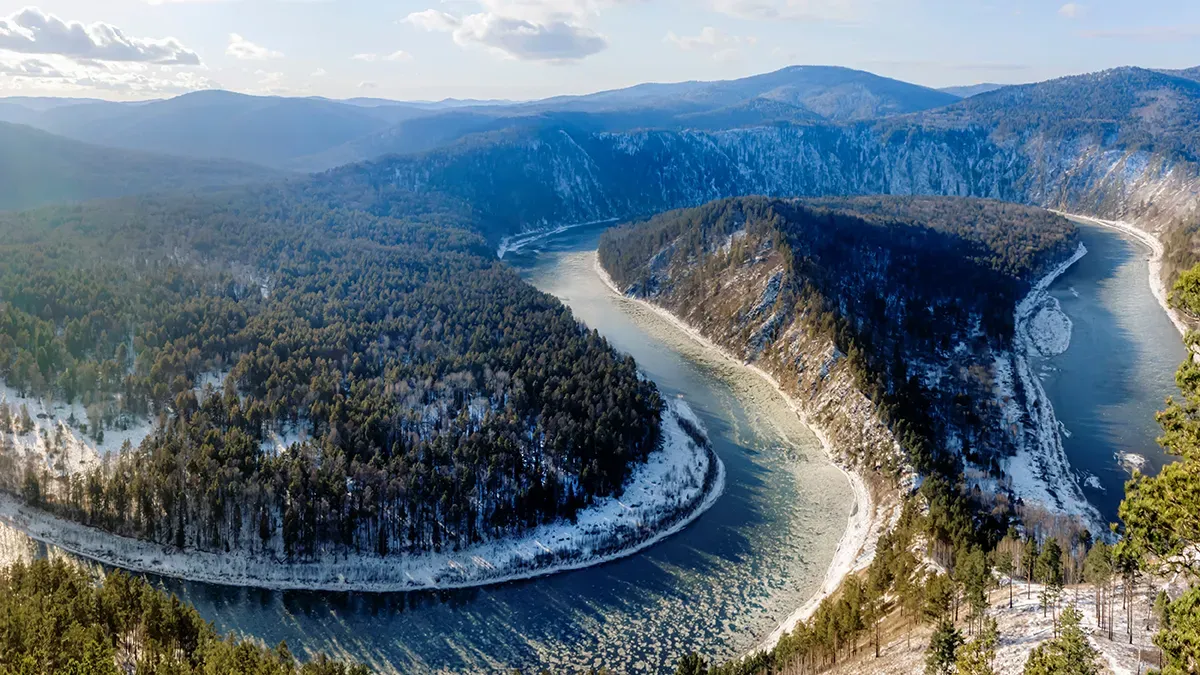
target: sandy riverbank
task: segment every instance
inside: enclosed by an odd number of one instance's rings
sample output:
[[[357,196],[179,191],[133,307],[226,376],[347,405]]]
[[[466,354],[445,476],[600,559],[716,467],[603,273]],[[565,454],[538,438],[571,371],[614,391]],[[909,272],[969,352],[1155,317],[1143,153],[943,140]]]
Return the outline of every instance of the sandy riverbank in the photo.
[[[82,557],[127,570],[213,584],[282,590],[389,592],[465,588],[533,578],[588,567],[633,555],[682,530],[716,502],[725,486],[725,467],[708,446],[695,443],[680,423],[681,418],[703,432],[703,425],[686,404],[676,400],[663,415],[663,446],[634,470],[621,497],[604,498],[578,514],[577,523],[563,522],[541,526],[520,537],[483,543],[455,552],[386,556],[351,554],[316,563],[295,563],[257,556],[183,551],[143,541],[116,536],[23,505],[12,496],[0,494],[0,520],[35,539]]]
[[[695,328],[664,308],[644,300],[623,295],[593,253],[593,267],[599,277],[612,293],[655,314],[710,353],[757,377],[767,384],[773,391],[817,438],[827,456],[846,478],[853,493],[854,503],[845,532],[840,540],[818,591],[776,627],[756,649],[765,651],[774,647],[781,637],[812,616],[824,599],[834,593],[848,575],[870,564],[876,542],[893,521],[875,501],[862,476],[853,469],[842,464],[823,430],[811,423],[797,402],[785,392],[773,376],[755,365],[746,363],[704,336]]]

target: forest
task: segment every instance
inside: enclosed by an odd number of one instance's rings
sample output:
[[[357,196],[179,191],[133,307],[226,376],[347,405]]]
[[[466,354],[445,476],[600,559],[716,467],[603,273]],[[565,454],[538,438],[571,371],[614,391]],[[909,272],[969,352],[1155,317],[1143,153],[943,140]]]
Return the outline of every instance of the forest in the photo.
[[[190,606],[141,579],[121,572],[110,573],[99,585],[89,572],[60,560],[52,562],[43,560],[27,564],[19,562],[0,570],[0,672],[22,675],[61,673],[72,675],[115,675],[134,672],[147,675],[185,675],[193,673],[254,673],[262,675],[367,675],[366,667],[338,662],[321,655],[301,665],[284,643],[269,649],[254,642],[221,635]]]
[[[379,216],[307,191],[304,183],[196,197],[135,198],[0,215],[0,377],[19,394],[83,404],[88,415],[66,422],[95,439],[146,418],[155,420],[154,433],[85,474],[69,475],[44,464],[22,462],[7,443],[0,447],[2,488],[53,512],[111,532],[184,548],[251,553],[308,561],[330,552],[401,553],[455,548],[570,516],[594,498],[619,493],[632,465],[657,447],[662,401],[652,382],[640,380],[634,362],[578,323],[558,301],[537,291],[497,260],[463,209],[427,198],[394,205],[402,217]],[[0,420],[17,437],[28,431],[15,400]],[[269,439],[300,440],[282,452]]]
[[[878,197],[801,200],[751,198],[720,200],[701,207],[662,214],[644,222],[611,229],[600,238],[599,259],[618,285],[636,294],[676,303],[685,311],[709,303],[717,278],[728,278],[747,265],[777,254],[783,266],[775,295],[743,309],[730,320],[742,334],[732,341],[770,346],[790,321],[801,321],[807,330],[826,333],[855,370],[859,389],[872,400],[920,474],[960,477],[964,458],[1000,476],[998,462],[1013,446],[992,402],[992,356],[1012,347],[1013,307],[1028,291],[1033,280],[1074,252],[1079,242],[1074,228],[1067,220],[1036,208],[975,199]],[[865,458],[870,466],[883,458]],[[763,346],[765,359],[775,354]]]
[[[1153,478],[1136,472],[1128,484],[1113,533],[1091,532],[1072,517],[1050,516],[1035,509],[1017,509],[1004,524],[993,520],[995,505],[972,500],[956,474],[933,473],[907,501],[898,523],[879,540],[874,558],[865,571],[848,576],[840,589],[772,649],[719,665],[695,652],[678,661],[677,675],[757,675],[771,673],[820,673],[850,659],[867,668],[879,656],[884,624],[910,639],[913,628],[923,625],[933,628],[924,657],[926,674],[993,675],[999,635],[990,614],[1000,583],[1009,589],[998,594],[1000,603],[1037,585],[1039,606],[1054,619],[1054,636],[1035,646],[1024,666],[1025,675],[1100,675],[1103,661],[1080,627],[1085,622],[1095,627],[1096,639],[1132,643],[1138,595],[1154,598],[1144,628],[1154,630],[1151,674],[1184,675],[1200,671],[1200,524],[1200,364],[1190,358],[1181,365],[1175,378],[1183,397],[1170,400],[1157,418],[1163,432],[1158,443],[1178,459]],[[1182,274],[1174,286],[1171,303],[1183,308],[1200,308],[1199,265]],[[1085,616],[1073,607],[1079,584],[1089,584],[1093,609]],[[1192,349],[1200,345],[1200,333],[1191,332],[1185,340]],[[936,566],[919,559],[923,550]]]

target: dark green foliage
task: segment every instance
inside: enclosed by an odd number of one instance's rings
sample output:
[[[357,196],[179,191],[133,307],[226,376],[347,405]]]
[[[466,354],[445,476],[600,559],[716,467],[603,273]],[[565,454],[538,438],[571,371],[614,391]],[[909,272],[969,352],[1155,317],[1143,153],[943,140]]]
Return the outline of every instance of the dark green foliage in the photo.
[[[55,562],[17,563],[0,571],[0,672],[27,675],[58,673],[69,675],[115,675],[126,672],[179,675],[207,673],[256,673],[260,675],[367,675],[366,667],[332,661],[323,655],[301,666],[282,643],[275,650],[220,635],[192,607],[136,578],[120,572],[111,573],[99,587],[87,573],[60,560]]]
[[[927,388],[919,363],[945,363],[962,344],[967,354],[984,355],[988,347],[1007,349],[1013,330],[1011,309],[1028,290],[1030,282],[1067,257],[1077,246],[1076,231],[1069,221],[1041,209],[971,199],[875,197],[808,200],[783,200],[754,197],[720,200],[701,207],[665,213],[644,222],[611,229],[600,238],[599,260],[620,288],[648,297],[687,298],[699,305],[710,291],[704,286],[722,265],[737,266],[758,256],[779,254],[787,268],[774,308],[786,316],[813,316],[805,328],[828,334],[856,371],[860,389],[877,403],[881,415],[908,452],[912,464],[923,473],[959,477],[962,458],[996,473],[1010,441],[991,404],[991,359],[953,364],[967,376]],[[945,450],[949,436],[961,438],[962,452]],[[766,317],[737,317],[744,323],[758,325]],[[727,257],[712,252],[724,245],[731,251]],[[687,305],[684,314],[701,308]],[[867,465],[880,458],[866,457]]]
[[[1089,643],[1086,635],[1081,628],[1082,616],[1072,605],[1062,611],[1060,636],[1036,646],[1025,664],[1024,675],[1095,675],[1101,672],[1101,668],[1097,661],[1099,654]]]
[[[1200,672],[1200,587],[1193,587],[1180,597],[1163,608],[1162,630],[1156,635],[1154,641],[1163,651],[1162,675],[1182,675]]]
[[[429,199],[391,205],[406,218],[375,216],[333,202],[354,202],[349,192],[336,197],[287,186],[228,194],[219,199],[144,199],[44,210],[0,217],[0,376],[19,390],[81,402],[97,412],[87,426],[93,436],[146,413],[158,417],[160,430],[106,468],[68,482],[36,475],[42,500],[59,513],[120,534],[211,551],[246,549],[305,559],[332,550],[383,553],[460,546],[573,514],[594,497],[619,492],[632,465],[655,448],[661,402],[653,383],[640,381],[632,359],[619,356],[597,332],[585,330],[557,300],[534,289],[496,259],[467,216]],[[281,454],[261,449],[270,432],[303,429],[312,440]],[[202,374],[225,375],[215,390],[196,390]],[[0,474],[17,481],[20,466]]]
[[[926,653],[925,670],[925,675],[952,675],[955,671],[955,666],[957,659],[957,652],[964,642],[961,632],[948,620],[942,620],[938,625],[931,636],[929,646]]]

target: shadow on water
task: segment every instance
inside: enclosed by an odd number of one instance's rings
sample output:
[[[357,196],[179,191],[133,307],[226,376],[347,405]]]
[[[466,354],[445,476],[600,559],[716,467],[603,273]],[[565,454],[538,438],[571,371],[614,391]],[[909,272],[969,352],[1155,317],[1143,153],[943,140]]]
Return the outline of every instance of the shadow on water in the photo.
[[[1148,278],[1148,249],[1114,230],[1080,224],[1081,236],[1089,252],[1049,288],[1073,324],[1070,346],[1063,354],[1039,361],[1044,385],[1066,434],[1062,442],[1073,467],[1080,476],[1086,495],[1108,521],[1115,521],[1128,473],[1117,457],[1129,452],[1146,457],[1145,471],[1157,472],[1168,458],[1154,441],[1159,431],[1154,416],[1168,396],[1175,394],[1174,372],[1185,353],[1178,334],[1151,294]]]

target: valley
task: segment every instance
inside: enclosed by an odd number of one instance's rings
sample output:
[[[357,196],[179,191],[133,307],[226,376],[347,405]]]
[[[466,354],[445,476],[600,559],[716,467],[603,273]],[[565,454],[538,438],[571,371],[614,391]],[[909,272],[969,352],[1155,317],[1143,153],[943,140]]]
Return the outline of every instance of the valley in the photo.
[[[290,648],[320,668],[326,654],[382,672],[587,671],[746,675],[835,669],[890,630],[897,668],[912,667],[911,636],[937,645],[983,633],[996,583],[1037,583],[1056,636],[1066,586],[1127,594],[1185,618],[1196,599],[1194,549],[1200,366],[1187,358],[1199,302],[1200,86],[1189,71],[1120,68],[1025,85],[936,90],[844,68],[799,66],[737,80],[659,84],[530,102],[414,102],[200,92],[137,104],[21,98],[0,102],[1,169],[14,176],[1,200],[0,274],[0,563],[61,558],[74,570],[128,569],[193,606],[217,631]],[[1009,635],[1001,671],[1017,673],[1033,645]],[[60,568],[33,567],[39,582],[86,586]],[[1010,630],[1045,631],[1013,613],[992,612]],[[127,640],[99,660],[142,658]],[[165,665],[187,652],[149,649]]]

